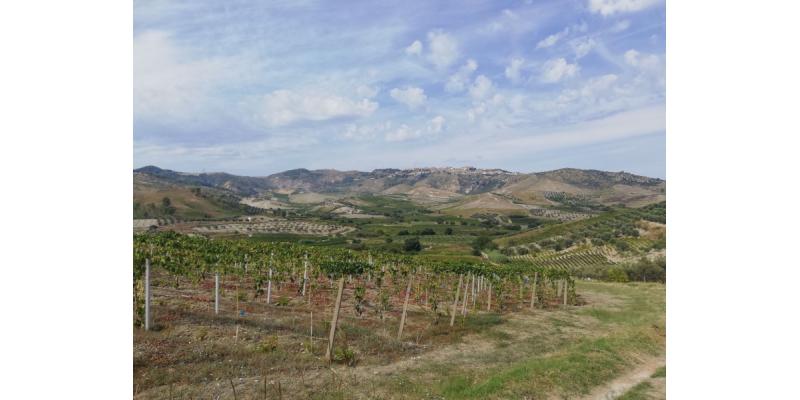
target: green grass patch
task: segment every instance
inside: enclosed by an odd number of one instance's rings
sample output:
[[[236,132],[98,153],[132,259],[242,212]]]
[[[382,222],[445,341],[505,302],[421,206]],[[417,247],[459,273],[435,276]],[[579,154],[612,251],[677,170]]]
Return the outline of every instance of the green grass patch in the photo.
[[[665,366],[658,368],[651,376],[651,378],[665,378],[666,376],[666,366]]]
[[[640,383],[632,388],[621,396],[616,399],[619,400],[646,400],[650,398],[647,396],[647,392],[653,387],[650,383],[645,381]]]

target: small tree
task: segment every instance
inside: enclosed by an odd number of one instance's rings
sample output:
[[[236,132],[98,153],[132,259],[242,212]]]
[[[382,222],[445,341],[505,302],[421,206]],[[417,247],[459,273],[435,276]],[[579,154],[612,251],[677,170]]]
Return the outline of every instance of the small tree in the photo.
[[[422,247],[420,242],[418,238],[410,238],[405,240],[404,245],[404,250],[408,252],[417,252],[422,250]]]

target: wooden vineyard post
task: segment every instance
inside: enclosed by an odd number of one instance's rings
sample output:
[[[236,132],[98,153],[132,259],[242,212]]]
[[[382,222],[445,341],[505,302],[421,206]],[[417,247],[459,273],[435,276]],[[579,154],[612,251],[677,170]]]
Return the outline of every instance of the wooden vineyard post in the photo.
[[[455,298],[452,309],[450,325],[451,327],[454,325],[455,317],[457,310],[458,301],[460,293],[460,290],[463,278],[463,275],[459,274],[459,280],[456,293]]]
[[[405,322],[410,294],[414,275],[410,274],[408,283],[406,291],[402,314],[397,338],[399,340],[401,340]]]
[[[538,277],[538,272],[539,271],[535,272],[531,290],[531,297],[530,308],[533,309],[535,305],[536,296],[536,292]]]
[[[269,274],[268,281],[267,300],[267,304],[270,304],[271,302],[271,296],[272,276],[272,268],[270,267],[268,274]]]
[[[325,357],[328,361],[332,361],[332,352],[334,341],[336,328],[337,324],[341,301],[344,283],[344,275],[342,275],[339,280],[337,299],[336,300],[334,311],[331,322],[331,327],[329,337],[329,342]]]
[[[219,314],[219,272],[215,273],[215,304],[214,308],[215,310],[215,314]]]
[[[563,304],[565,308],[567,305],[567,297],[568,293],[567,288],[567,279],[563,280],[563,290],[562,288],[563,296]]]
[[[304,297],[306,294],[306,288],[308,277],[308,259],[307,254],[305,254],[304,259],[304,272],[303,277],[302,296]]]
[[[310,313],[310,351],[313,356],[313,342],[314,338],[313,333],[313,310],[311,310]]]
[[[145,330],[150,330],[150,268],[150,263],[148,258],[145,261],[145,311],[145,320],[144,322]]]

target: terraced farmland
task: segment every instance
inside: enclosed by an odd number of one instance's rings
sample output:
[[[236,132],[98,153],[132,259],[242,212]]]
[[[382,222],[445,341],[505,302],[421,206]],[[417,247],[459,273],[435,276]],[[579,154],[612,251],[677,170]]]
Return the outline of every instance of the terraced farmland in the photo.
[[[236,222],[197,226],[192,229],[198,233],[211,234],[222,234],[233,233],[237,234],[278,233],[283,233],[303,235],[330,235],[345,234],[354,230],[355,228],[344,226],[329,224],[323,224],[305,221],[295,221],[276,219],[259,218],[256,222]]]
[[[571,270],[587,266],[606,266],[615,264],[607,256],[606,250],[602,248],[592,248],[594,249],[576,251],[563,253],[552,253],[544,255],[531,255],[531,254],[515,256],[511,257],[512,260],[519,261],[526,261],[538,266],[545,267],[566,268]]]

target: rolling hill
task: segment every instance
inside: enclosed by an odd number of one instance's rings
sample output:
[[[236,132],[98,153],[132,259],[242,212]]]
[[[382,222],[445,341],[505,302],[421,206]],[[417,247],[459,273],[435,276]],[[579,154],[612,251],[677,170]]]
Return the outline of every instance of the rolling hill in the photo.
[[[261,177],[240,176],[224,173],[184,173],[148,166],[134,170],[134,192],[142,192],[136,187],[146,187],[145,183],[157,182],[161,188],[210,188],[231,196],[257,198],[283,197],[328,198],[331,193],[338,197],[364,194],[404,196],[419,205],[434,207],[446,213],[459,214],[478,211],[509,213],[525,213],[532,209],[558,207],[573,210],[589,210],[617,204],[636,207],[665,201],[666,182],[660,179],[641,176],[625,172],[609,172],[593,170],[565,169],[534,173],[511,172],[500,169],[481,169],[469,167],[451,168],[377,169],[370,172],[352,171],[296,169]]]

